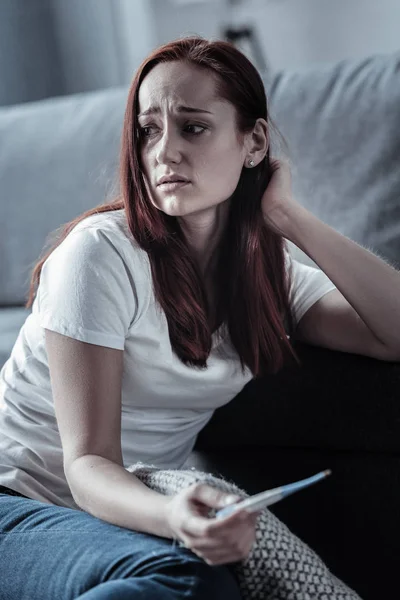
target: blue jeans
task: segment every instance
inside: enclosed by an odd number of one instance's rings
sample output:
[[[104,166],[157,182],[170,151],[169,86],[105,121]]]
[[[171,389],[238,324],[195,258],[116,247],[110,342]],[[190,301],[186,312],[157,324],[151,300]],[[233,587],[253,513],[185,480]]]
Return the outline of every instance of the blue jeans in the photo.
[[[78,598],[82,600],[128,599],[171,600],[185,599],[208,600],[240,600],[241,596],[231,565],[210,566],[188,549],[177,546],[172,540],[138,532],[111,524],[82,511],[58,506],[23,497],[6,494],[0,491],[0,600],[70,600]]]

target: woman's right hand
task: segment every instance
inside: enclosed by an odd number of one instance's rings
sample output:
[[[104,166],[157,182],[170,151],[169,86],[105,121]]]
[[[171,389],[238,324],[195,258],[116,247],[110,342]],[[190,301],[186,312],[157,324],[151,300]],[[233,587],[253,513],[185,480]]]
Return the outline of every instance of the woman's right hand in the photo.
[[[241,496],[229,494],[207,484],[201,483],[195,483],[170,498],[166,511],[168,524],[172,537],[181,541],[188,548],[211,565],[220,565],[245,560],[248,556],[255,541],[255,531],[257,519],[260,512],[249,513],[244,510],[235,511],[225,518],[209,518],[207,515],[212,508],[219,509],[243,499]]]

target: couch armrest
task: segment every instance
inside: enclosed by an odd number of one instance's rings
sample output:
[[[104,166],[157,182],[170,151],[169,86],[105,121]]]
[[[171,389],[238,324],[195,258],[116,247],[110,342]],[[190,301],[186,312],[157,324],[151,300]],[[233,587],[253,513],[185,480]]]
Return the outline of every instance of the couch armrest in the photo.
[[[286,367],[276,375],[271,375],[249,382],[231,402],[216,410],[211,420],[198,436],[195,449],[202,450],[231,446],[261,446],[319,448],[342,450],[358,450],[400,453],[400,363],[386,362],[363,356],[329,350],[295,341],[294,347],[303,365]]]

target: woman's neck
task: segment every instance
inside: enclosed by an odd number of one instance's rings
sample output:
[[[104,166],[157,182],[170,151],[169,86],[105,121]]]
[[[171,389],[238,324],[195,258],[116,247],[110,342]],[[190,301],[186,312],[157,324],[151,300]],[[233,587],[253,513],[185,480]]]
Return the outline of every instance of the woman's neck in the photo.
[[[185,217],[179,218],[180,225],[190,248],[196,260],[203,275],[207,277],[212,270],[215,255],[227,223],[229,205],[227,201],[218,205],[197,213]]]

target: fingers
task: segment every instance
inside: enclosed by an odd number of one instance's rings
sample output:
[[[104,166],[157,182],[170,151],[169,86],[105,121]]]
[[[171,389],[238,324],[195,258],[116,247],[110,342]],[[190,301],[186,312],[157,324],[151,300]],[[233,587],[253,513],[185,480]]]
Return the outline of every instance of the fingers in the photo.
[[[240,544],[236,547],[226,548],[217,547],[212,549],[208,549],[196,551],[196,554],[200,556],[206,562],[211,565],[220,565],[244,561],[248,558],[253,546],[255,542],[255,535],[250,535],[240,540]]]
[[[188,527],[184,529],[183,540],[185,545],[209,564],[223,564],[241,561],[247,559],[255,540],[255,528],[258,514],[250,514],[243,510],[232,514],[230,516],[220,520],[212,519],[205,519],[206,525],[194,532]]]
[[[201,536],[208,535],[216,526],[217,530],[220,523],[228,521],[230,516],[220,520],[216,523],[216,520],[208,518],[209,510],[213,508],[217,509],[225,507],[242,499],[241,496],[234,494],[228,494],[218,489],[207,484],[197,483],[190,486],[186,491],[186,496],[189,503],[193,509],[185,524],[185,529],[187,533],[193,536]]]
[[[259,513],[250,513],[240,508],[224,518],[208,518],[209,509],[214,508],[222,508],[242,499],[242,496],[229,494],[207,484],[196,483],[186,489],[182,494],[183,506],[187,507],[185,518],[180,518],[178,527],[179,537],[186,547],[210,564],[216,565],[232,563],[245,560],[248,556],[255,540],[255,530],[257,519]],[[183,514],[179,510],[176,514]]]
[[[211,519],[207,517],[193,514],[190,515],[183,527],[185,534],[191,537],[199,537],[222,536],[225,531],[230,531],[235,528],[244,520],[249,522],[250,514],[243,510],[238,510],[225,517],[219,519],[213,518]]]
[[[224,542],[215,539],[207,540],[196,540],[191,547],[188,545],[192,551],[210,565],[219,565],[243,561],[247,559],[255,542],[255,532],[250,530],[242,533],[235,539],[228,539]]]
[[[206,505],[212,508],[222,508],[228,505],[236,502],[242,499],[241,495],[227,493],[220,490],[207,484],[196,483],[188,488],[188,497]]]

